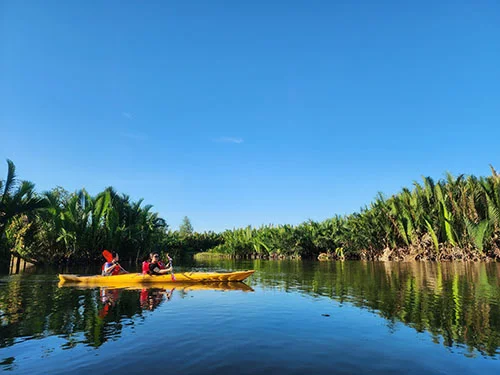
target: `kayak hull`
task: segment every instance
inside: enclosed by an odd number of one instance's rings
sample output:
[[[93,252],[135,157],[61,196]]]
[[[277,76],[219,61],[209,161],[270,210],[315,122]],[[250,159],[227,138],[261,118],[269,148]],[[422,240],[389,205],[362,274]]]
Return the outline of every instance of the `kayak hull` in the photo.
[[[144,274],[133,273],[111,276],[82,276],[66,274],[58,274],[60,283],[74,283],[82,285],[90,285],[103,286],[110,285],[115,286],[137,284],[170,283],[180,282],[185,283],[229,282],[240,282],[252,275],[256,271],[252,270],[242,271],[224,273],[208,272],[187,272],[175,273],[175,282],[170,274],[152,276]]]

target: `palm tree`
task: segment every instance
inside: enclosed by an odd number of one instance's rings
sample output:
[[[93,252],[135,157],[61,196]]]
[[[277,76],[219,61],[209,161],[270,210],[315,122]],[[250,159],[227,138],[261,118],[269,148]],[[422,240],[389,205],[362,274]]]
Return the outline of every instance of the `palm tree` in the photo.
[[[42,197],[37,196],[34,191],[34,184],[28,181],[18,181],[15,172],[15,165],[11,160],[7,159],[8,171],[6,180],[0,180],[0,248],[3,247],[5,256],[10,255],[10,251],[4,242],[4,237],[5,231],[11,220],[18,215],[27,213],[47,207],[47,201]]]

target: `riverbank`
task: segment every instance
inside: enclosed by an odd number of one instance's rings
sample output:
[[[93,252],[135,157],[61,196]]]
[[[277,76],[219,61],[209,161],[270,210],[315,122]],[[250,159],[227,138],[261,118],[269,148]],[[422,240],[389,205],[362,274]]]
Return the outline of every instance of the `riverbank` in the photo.
[[[385,248],[381,254],[373,255],[368,252],[352,253],[345,255],[343,251],[338,249],[321,253],[317,257],[309,258],[321,261],[342,261],[349,260],[372,261],[391,261],[400,262],[423,261],[446,262],[500,262],[500,250],[489,254],[478,254],[458,248],[452,248],[444,249],[438,253],[434,252],[432,249],[410,248],[405,248],[393,249]],[[251,260],[255,259],[270,260],[285,260],[304,259],[299,255],[294,255],[272,254],[268,255],[260,254],[253,254],[235,255],[213,252],[202,252],[193,255],[195,260],[226,259],[244,259]]]

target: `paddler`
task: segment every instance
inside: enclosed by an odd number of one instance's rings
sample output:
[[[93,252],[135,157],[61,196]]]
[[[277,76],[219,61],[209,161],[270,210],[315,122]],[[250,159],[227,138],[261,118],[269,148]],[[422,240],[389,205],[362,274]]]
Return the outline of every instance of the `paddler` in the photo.
[[[172,267],[170,262],[168,268],[161,268],[163,267],[160,262],[158,253],[154,253],[152,259],[151,263],[149,267],[149,273],[152,275],[159,275],[166,274],[172,271]]]
[[[150,265],[154,254],[152,253],[150,253],[148,257],[143,261],[142,266],[142,273],[145,274],[149,274],[149,267]]]
[[[119,257],[118,253],[114,252],[112,252],[112,257],[113,257],[111,262],[106,262],[104,265],[102,275],[105,276],[109,276],[116,275],[124,273],[128,273],[127,271],[122,268],[118,262],[119,261]]]

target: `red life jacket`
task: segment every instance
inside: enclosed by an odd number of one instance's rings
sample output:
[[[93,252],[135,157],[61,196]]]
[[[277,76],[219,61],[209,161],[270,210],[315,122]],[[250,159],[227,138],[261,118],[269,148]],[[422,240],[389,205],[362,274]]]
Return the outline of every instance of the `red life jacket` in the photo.
[[[142,273],[144,274],[148,274],[149,272],[149,267],[150,263],[146,261],[145,260],[142,264]]]

